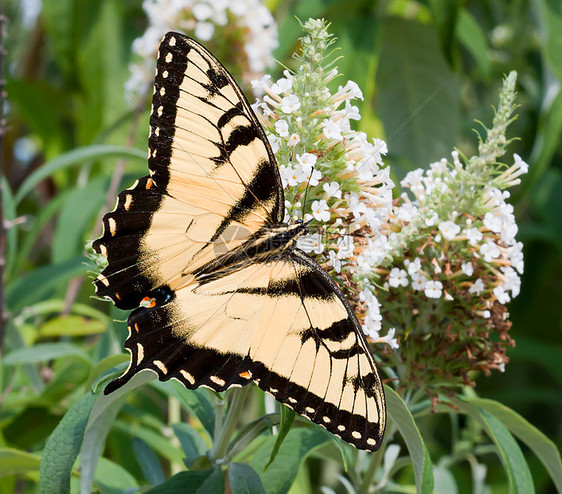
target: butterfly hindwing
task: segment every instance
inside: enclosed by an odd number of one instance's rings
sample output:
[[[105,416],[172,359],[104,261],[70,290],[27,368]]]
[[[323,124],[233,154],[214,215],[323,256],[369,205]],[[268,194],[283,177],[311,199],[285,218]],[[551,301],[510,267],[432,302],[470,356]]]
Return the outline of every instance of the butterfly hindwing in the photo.
[[[358,447],[370,450],[378,448],[385,424],[385,407],[381,384],[374,362],[354,315],[334,282],[307,256],[299,251],[290,251],[274,261],[263,262],[247,261],[218,273],[209,281],[202,280],[197,286],[178,290],[174,299],[165,305],[151,309],[142,308],[132,312],[128,323],[130,335],[125,345],[131,353],[132,367],[110,389],[120,386],[136,373],[146,368],[157,372],[161,380],[176,378],[190,388],[206,386],[219,391],[253,381],[277,399]]]
[[[266,224],[281,222],[283,213],[283,194],[278,170],[263,131],[241,91],[223,66],[199,44],[179,33],[168,33],[163,39],[159,52],[150,121],[149,158],[150,176],[120,194],[116,209],[104,217],[104,235],[94,243],[94,249],[111,260],[96,282],[97,295],[110,297],[120,309],[136,308],[148,292],[164,285],[177,289],[189,282],[191,273],[223,253],[240,245]]]

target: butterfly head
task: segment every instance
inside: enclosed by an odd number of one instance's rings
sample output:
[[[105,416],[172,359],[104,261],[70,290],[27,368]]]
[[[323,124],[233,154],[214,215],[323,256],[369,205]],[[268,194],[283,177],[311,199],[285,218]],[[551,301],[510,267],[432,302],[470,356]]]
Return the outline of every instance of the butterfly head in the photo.
[[[265,240],[267,243],[267,250],[272,253],[290,248],[294,246],[298,238],[308,233],[308,221],[306,224],[301,220],[297,220],[295,223],[272,226],[267,229],[265,233]]]

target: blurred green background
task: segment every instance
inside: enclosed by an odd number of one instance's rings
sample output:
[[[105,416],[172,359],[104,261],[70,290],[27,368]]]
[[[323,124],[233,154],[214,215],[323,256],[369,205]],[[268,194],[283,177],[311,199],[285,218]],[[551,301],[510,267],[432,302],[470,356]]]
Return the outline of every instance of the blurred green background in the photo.
[[[515,409],[560,446],[562,442],[562,144],[562,4],[561,0],[395,1],[294,0],[265,2],[278,22],[280,45],[273,56],[289,66],[300,28],[297,18],[322,17],[329,21],[342,57],[337,63],[344,77],[358,83],[364,94],[359,127],[371,137],[382,137],[389,145],[388,162],[395,177],[449,155],[454,146],[470,156],[477,146],[476,119],[490,124],[502,77],[512,70],[518,71],[519,115],[507,134],[515,139],[509,148],[530,164],[530,172],[511,195],[519,227],[518,239],[525,244],[525,272],[520,296],[509,305],[516,347],[508,353],[511,361],[503,374],[477,378],[477,392]],[[85,276],[84,243],[99,233],[99,214],[107,205],[111,178],[120,156],[132,157],[120,147],[129,146],[145,155],[149,113],[139,113],[122,87],[129,76],[132,41],[145,31],[147,22],[140,0],[44,0],[39,16],[32,16],[33,1],[5,0],[4,74],[7,84],[2,160],[4,215],[10,227],[6,234],[5,303],[10,321],[3,348],[10,349],[60,338],[80,344],[86,352],[95,347],[95,358],[119,353],[124,327],[102,315],[124,320],[124,314],[92,298],[93,288]],[[88,374],[79,361],[70,360],[41,370],[37,383],[58,383],[40,402],[23,401],[10,414],[0,408],[1,441],[32,450],[39,447],[58,422],[77,382],[84,382]],[[36,171],[67,151],[98,144],[121,146],[105,158],[82,155],[78,166],[61,166],[40,181]],[[554,492],[544,468],[529,454],[529,458],[538,493]],[[124,162],[123,187],[145,172],[146,165],[140,158]],[[435,449],[446,440],[434,431],[424,437]],[[61,331],[61,317],[70,314],[63,323],[75,328],[78,319],[82,329],[77,333]],[[502,493],[502,469],[488,472]],[[0,405],[9,396],[11,383],[3,382]],[[271,72],[278,75],[283,69],[278,65]]]

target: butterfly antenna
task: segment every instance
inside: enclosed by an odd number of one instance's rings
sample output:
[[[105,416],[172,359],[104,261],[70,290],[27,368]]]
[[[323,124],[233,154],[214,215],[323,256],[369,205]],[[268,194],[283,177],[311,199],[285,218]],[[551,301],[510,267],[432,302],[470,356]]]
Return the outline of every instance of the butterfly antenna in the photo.
[[[310,185],[310,178],[307,183],[303,200],[301,208],[301,213],[302,219],[304,222],[304,208],[305,210],[307,196]],[[310,174],[310,177],[311,179],[314,171],[314,166],[313,164]]]

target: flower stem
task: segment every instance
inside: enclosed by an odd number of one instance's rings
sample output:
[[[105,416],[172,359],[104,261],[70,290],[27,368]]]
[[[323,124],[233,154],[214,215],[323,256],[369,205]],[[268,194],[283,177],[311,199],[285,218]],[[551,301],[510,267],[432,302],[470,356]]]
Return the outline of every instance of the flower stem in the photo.
[[[227,415],[223,424],[222,419],[222,412],[224,405],[224,400],[221,405],[216,405],[215,437],[213,446],[209,455],[211,461],[216,462],[224,458],[229,444],[238,423],[239,417],[244,407],[246,401],[246,397],[249,390],[249,386],[232,390],[230,405],[229,405]]]

